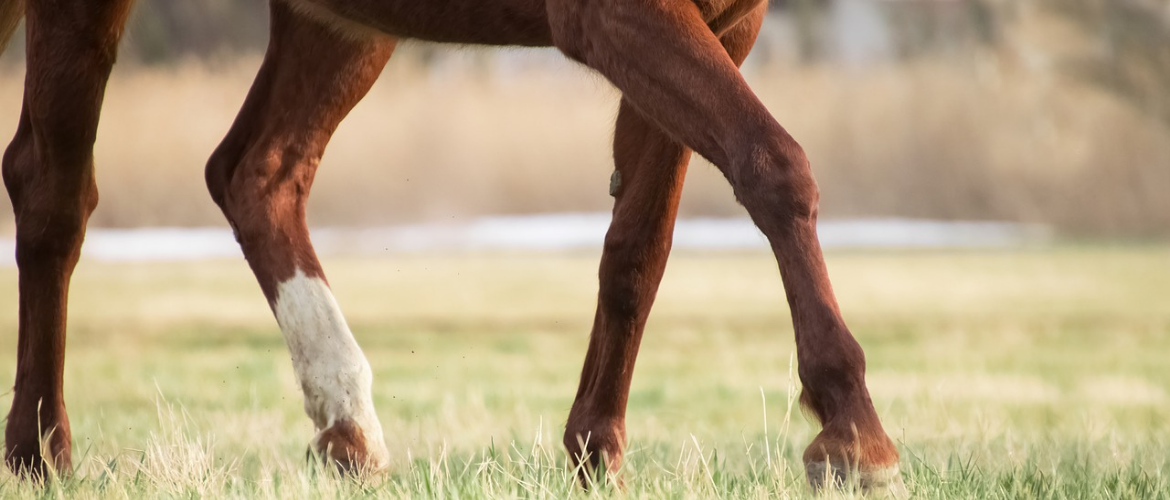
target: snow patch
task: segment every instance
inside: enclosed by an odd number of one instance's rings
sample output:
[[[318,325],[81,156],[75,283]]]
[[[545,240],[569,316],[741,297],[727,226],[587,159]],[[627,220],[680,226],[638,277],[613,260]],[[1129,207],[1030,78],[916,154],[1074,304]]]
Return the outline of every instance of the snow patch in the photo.
[[[314,244],[320,255],[374,255],[390,252],[517,250],[553,251],[601,249],[611,215],[603,213],[477,217],[466,223],[428,223],[369,228],[322,228],[311,231]],[[888,218],[824,220],[817,227],[823,248],[925,249],[934,248],[1006,248],[1042,243],[1050,239],[1050,230],[1044,226],[997,222],[962,222]],[[93,228],[88,231],[83,251],[83,259],[102,261],[175,261],[243,257],[229,228],[166,228],[110,229]],[[734,218],[694,218],[677,220],[673,248],[693,250],[752,250],[769,248],[766,239],[747,217]],[[15,239],[0,237],[0,265],[15,265]]]

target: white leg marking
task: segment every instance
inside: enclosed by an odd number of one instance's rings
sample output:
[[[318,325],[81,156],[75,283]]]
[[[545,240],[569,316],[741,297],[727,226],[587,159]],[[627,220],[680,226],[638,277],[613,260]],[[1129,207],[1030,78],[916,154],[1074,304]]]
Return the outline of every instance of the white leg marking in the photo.
[[[331,291],[322,279],[307,277],[299,268],[293,277],[279,284],[274,312],[290,351],[296,374],[304,393],[304,408],[319,432],[327,429],[340,419],[349,419],[361,429],[370,454],[370,466],[381,467],[389,460],[381,427],[375,412],[371,394],[372,376],[369,364],[351,332]],[[314,448],[318,444],[314,438]]]

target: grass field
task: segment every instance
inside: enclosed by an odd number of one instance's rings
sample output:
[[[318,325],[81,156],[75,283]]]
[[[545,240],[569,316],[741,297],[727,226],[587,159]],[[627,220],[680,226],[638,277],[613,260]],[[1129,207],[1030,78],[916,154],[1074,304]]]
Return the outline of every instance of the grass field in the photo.
[[[40,489],[0,473],[0,496],[54,498],[339,497],[452,498],[583,497],[676,498],[798,498],[809,496],[798,455],[817,429],[792,404],[795,393],[792,331],[772,258],[758,253],[678,254],[672,260],[645,338],[629,409],[630,450],[623,490],[577,491],[559,443],[564,419],[573,396],[594,305],[596,254],[415,256],[325,262],[337,295],[375,370],[375,398],[395,462],[388,477],[362,482],[340,479],[306,465],[303,452],[312,431],[277,327],[243,261],[152,264],[82,263],[74,281],[66,392],[75,438],[75,475]],[[1081,247],[993,252],[830,253],[829,262],[846,317],[868,353],[870,389],[888,430],[899,446],[908,487],[915,498],[1168,498],[1170,487],[1170,247]],[[7,387],[14,372],[16,271],[0,268],[0,372]]]

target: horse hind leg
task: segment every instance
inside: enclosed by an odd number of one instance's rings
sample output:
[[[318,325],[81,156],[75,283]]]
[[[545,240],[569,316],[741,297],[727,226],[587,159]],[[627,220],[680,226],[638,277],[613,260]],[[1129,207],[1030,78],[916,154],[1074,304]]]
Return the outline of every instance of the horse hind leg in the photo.
[[[665,135],[624,100],[618,112],[614,137],[615,171],[610,193],[615,197],[612,222],[606,235],[599,273],[600,286],[597,309],[579,388],[566,425],[564,443],[575,461],[588,460],[581,469],[583,481],[588,484],[585,476],[596,473],[616,473],[621,466],[626,443],[625,414],[633,368],[644,327],[667,262],[678,203],[690,151]]]
[[[51,466],[61,473],[71,469],[71,434],[63,397],[63,378],[68,289],[72,273],[79,257],[87,220],[98,202],[92,154],[105,86],[115,59],[119,36],[130,6],[130,1],[91,2],[76,0],[30,2],[27,8],[27,70],[23,107],[17,131],[3,158],[3,178],[16,215],[17,245],[16,258],[19,269],[19,313],[17,365],[12,404],[5,430],[6,464],[19,474],[42,476]]]
[[[865,362],[862,350],[845,325],[832,292],[815,229],[818,193],[807,159],[797,142],[780,126],[753,93],[735,67],[732,46],[724,47],[691,1],[631,2],[608,0],[584,3],[567,0],[549,0],[550,21],[557,46],[567,55],[599,71],[610,80],[637,109],[674,138],[706,157],[726,175],[736,196],[769,241],[778,262],[794,322],[800,375],[808,405],[824,426],[804,455],[808,478],[815,489],[825,485],[825,477],[856,479],[864,489],[901,491],[897,450],[883,429],[865,385]],[[737,42],[750,48],[755,33]]]
[[[330,290],[311,243],[305,219],[305,207],[315,171],[330,136],[346,114],[369,90],[393,51],[395,40],[363,33],[344,33],[293,12],[283,2],[273,2],[270,45],[261,69],[231,130],[209,160],[205,176],[212,196],[229,221],[285,337],[304,396],[304,408],[318,430],[310,446],[319,455],[345,470],[382,468],[387,464],[388,454],[372,400],[370,366],[349,329]]]

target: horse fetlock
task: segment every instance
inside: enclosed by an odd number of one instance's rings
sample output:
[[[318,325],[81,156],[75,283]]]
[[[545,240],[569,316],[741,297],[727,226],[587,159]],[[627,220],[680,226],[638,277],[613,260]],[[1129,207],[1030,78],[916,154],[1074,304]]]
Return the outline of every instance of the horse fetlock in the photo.
[[[41,418],[36,410],[24,412],[15,407],[10,414],[5,432],[5,463],[16,475],[42,479],[52,470],[59,474],[67,473],[72,470],[71,449],[71,433],[64,409],[47,419]]]
[[[826,488],[849,490],[856,490],[868,496],[894,498],[900,499],[910,497],[903,481],[897,464],[885,468],[863,469],[850,467],[842,464],[823,460],[805,463],[806,476],[810,485],[815,492],[819,492]]]
[[[54,473],[59,476],[68,474],[72,470],[71,447],[67,440],[50,436],[40,442],[16,443],[8,444],[5,456],[5,463],[12,472],[18,476],[39,479]]]
[[[874,419],[863,419],[857,422],[838,419],[827,424],[805,451],[803,457],[808,481],[815,491],[827,487],[857,489],[870,493],[884,493],[900,497],[905,496],[905,489],[899,471],[899,456],[894,444]]]
[[[620,470],[623,462],[626,439],[624,419],[595,419],[571,417],[566,427],[563,442],[575,466],[579,467],[578,474],[583,483],[587,485],[590,480],[615,474]]]
[[[388,467],[389,453],[382,438],[382,431],[376,420],[364,422],[363,425],[352,419],[345,418],[336,420],[331,426],[318,432],[311,444],[312,451],[318,457],[342,472],[359,474],[379,471]]]

